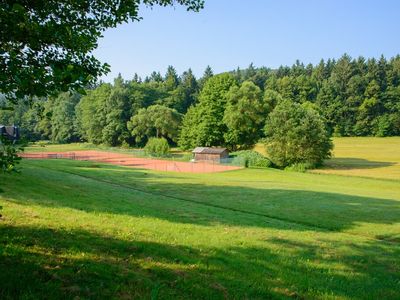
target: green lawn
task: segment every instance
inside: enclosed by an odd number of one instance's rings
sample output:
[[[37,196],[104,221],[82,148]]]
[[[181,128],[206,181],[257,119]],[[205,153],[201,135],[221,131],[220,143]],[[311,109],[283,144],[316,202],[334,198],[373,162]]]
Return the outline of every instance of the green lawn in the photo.
[[[0,299],[72,298],[93,299],[105,298],[140,299],[259,299],[278,298],[313,299],[400,299],[400,183],[394,180],[287,172],[276,170],[249,169],[215,174],[190,174],[157,172],[88,162],[63,160],[33,161],[24,160],[22,174],[0,175],[0,203],[3,207],[0,228]]]
[[[322,168],[311,171],[315,173],[334,174],[348,176],[354,176],[376,178],[391,179],[400,181],[400,137],[335,137],[333,140],[334,146],[332,158],[325,161],[325,165]],[[262,144],[257,144],[254,149],[264,155],[267,155],[265,148]]]
[[[334,138],[334,143],[335,147],[333,153],[333,158],[327,161],[325,167],[321,170],[316,171],[320,173],[345,175],[369,177],[392,179],[400,181],[400,137],[387,137],[383,138],[375,137],[358,137],[352,138],[346,137],[344,138]]]

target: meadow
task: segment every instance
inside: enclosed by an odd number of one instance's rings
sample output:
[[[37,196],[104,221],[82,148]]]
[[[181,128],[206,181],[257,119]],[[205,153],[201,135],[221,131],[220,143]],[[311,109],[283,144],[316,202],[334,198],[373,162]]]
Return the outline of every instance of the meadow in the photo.
[[[249,169],[211,174],[166,173],[90,162],[63,160],[23,160],[21,174],[0,175],[0,204],[3,208],[0,224],[0,299],[35,299],[39,298],[58,299],[93,299],[106,298],[135,299],[394,299],[400,298],[400,184],[395,171],[386,177],[396,165],[359,168],[363,173],[354,172],[355,168],[338,168],[340,157],[356,159],[361,167],[364,161],[400,163],[395,150],[392,157],[384,153],[391,147],[373,140],[362,142],[336,138],[335,158],[326,165],[325,174],[291,172],[272,169]],[[48,151],[76,150],[83,145],[47,146]],[[376,147],[369,151],[368,143]]]
[[[334,148],[331,159],[326,160],[324,166],[310,172],[326,174],[334,174],[346,176],[354,176],[374,178],[382,178],[387,179],[400,180],[400,137],[333,137]],[[264,155],[267,155],[265,148],[262,144],[257,144],[254,149]]]
[[[318,170],[319,173],[369,177],[400,180],[400,137],[387,137],[383,138],[377,137],[347,137],[345,138],[334,138],[334,144],[335,146],[332,159],[328,160],[322,170]]]

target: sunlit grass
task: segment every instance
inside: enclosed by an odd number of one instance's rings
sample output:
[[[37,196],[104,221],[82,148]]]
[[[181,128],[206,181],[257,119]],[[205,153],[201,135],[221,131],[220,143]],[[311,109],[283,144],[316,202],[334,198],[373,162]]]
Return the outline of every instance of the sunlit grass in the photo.
[[[63,160],[31,161],[24,160],[22,174],[0,175],[2,216],[0,228],[0,298],[49,299],[72,298],[208,299],[257,299],[280,298],[360,299],[367,295],[372,299],[399,299],[400,265],[400,187],[396,181],[327,175],[295,173],[276,170],[244,170],[215,174],[188,174],[156,172],[95,163]]]
[[[325,167],[321,170],[316,170],[316,172],[330,174],[372,177],[400,180],[400,137],[387,137],[383,138],[375,137],[363,137],[347,138],[334,138],[334,144],[335,146],[332,159],[327,161]]]
[[[378,137],[337,137],[333,139],[334,144],[333,157],[325,162],[325,166],[320,169],[311,171],[312,172],[328,174],[335,174],[349,176],[356,176],[378,178],[400,180],[400,137],[386,137],[382,138]],[[258,143],[253,149],[265,155],[267,155],[264,145]]]

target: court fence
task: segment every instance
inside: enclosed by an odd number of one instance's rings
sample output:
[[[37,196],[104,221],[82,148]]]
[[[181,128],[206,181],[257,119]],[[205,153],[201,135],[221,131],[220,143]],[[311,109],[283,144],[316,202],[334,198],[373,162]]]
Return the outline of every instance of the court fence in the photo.
[[[85,150],[83,151],[59,152],[38,152],[24,153],[20,156],[30,159],[67,159],[83,161],[92,161],[139,168],[157,170],[157,171],[198,173],[219,172],[240,169],[245,166],[244,160],[242,160],[236,157],[230,158],[225,158],[220,160],[202,161],[193,161],[190,156],[184,154],[182,155],[172,155],[168,157],[159,158],[147,156],[142,150],[108,151]]]

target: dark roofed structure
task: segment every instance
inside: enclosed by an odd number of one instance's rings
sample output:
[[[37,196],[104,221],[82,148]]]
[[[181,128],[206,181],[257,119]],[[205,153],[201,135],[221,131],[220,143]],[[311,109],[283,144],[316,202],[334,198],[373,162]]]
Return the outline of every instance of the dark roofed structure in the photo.
[[[218,161],[218,162],[222,159],[227,158],[229,157],[229,153],[227,149],[225,148],[205,147],[196,147],[192,152],[194,155],[194,160],[199,161]]]
[[[0,123],[0,135],[10,140],[14,141],[19,139],[19,128],[16,126],[9,126],[1,125]]]

